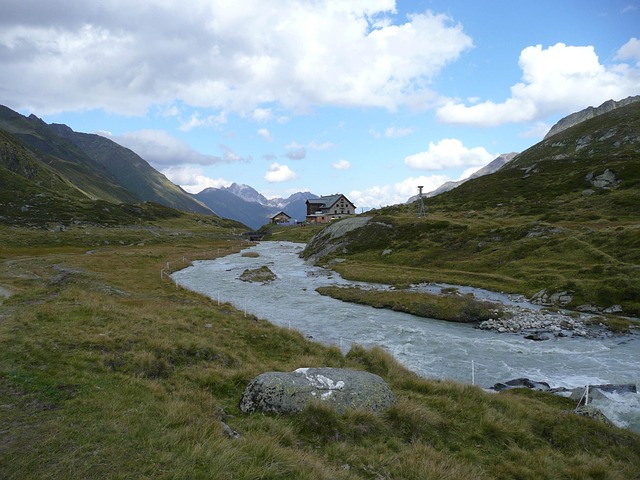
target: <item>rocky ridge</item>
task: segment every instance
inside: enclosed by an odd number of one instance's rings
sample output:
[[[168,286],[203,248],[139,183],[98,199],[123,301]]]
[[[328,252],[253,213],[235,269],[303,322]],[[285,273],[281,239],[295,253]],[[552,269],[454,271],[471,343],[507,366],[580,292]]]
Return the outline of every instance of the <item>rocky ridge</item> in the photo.
[[[545,140],[550,137],[584,121],[608,112],[615,109],[622,107],[634,102],[640,101],[640,96],[631,96],[619,101],[609,100],[605,102],[598,107],[588,107],[578,112],[573,113],[563,118],[554,125],[545,136],[543,140]]]

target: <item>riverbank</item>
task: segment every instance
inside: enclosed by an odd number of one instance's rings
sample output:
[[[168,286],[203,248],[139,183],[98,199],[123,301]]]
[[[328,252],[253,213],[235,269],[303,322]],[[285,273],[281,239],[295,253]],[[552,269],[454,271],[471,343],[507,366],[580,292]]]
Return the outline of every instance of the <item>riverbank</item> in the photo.
[[[602,338],[637,333],[640,325],[637,319],[632,319],[547,308],[531,303],[521,296],[511,296],[474,288],[446,285],[421,284],[411,286],[406,289],[396,289],[390,286],[376,286],[364,288],[355,286],[337,286],[321,287],[317,289],[318,293],[343,301],[403,312],[422,317],[455,322],[474,323],[480,329],[498,333],[519,334],[530,340],[543,341],[555,337],[569,337]]]
[[[459,480],[563,477],[624,479],[640,476],[640,436],[568,413],[575,404],[566,399],[526,391],[487,394],[480,388],[449,381],[422,378],[406,369],[380,348],[354,347],[344,354],[337,347],[309,341],[298,332],[232,306],[223,293],[221,302],[176,286],[163,271],[166,267],[182,269],[192,259],[226,255],[234,245],[225,238],[185,237],[157,229],[153,238],[141,237],[125,246],[115,241],[101,248],[39,246],[38,250],[4,248],[0,262],[0,282],[14,293],[0,305],[0,473],[1,478],[125,478],[332,478],[344,480],[383,478],[454,477]],[[339,414],[319,406],[296,415],[245,415],[237,405],[248,382],[263,371],[283,371],[322,366],[366,370],[381,376],[391,384],[397,404],[378,416],[357,411]],[[237,280],[245,268],[240,253],[219,259],[246,291],[211,268],[211,260],[193,262],[208,272],[208,285],[235,288],[243,301],[245,292],[265,293],[273,306],[277,301],[270,287],[282,290],[282,265],[270,266],[279,278],[267,286]],[[298,305],[281,301],[278,311],[295,310]],[[298,289],[304,288],[306,277],[297,270]],[[62,267],[69,275],[59,276]]]

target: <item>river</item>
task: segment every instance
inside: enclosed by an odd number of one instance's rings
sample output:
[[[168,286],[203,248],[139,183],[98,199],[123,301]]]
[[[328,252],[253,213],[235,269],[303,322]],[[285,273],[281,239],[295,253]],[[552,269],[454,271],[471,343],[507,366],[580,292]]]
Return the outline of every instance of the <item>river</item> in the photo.
[[[561,337],[537,343],[518,335],[479,330],[470,325],[422,318],[403,313],[346,303],[319,294],[314,290],[320,286],[357,283],[344,280],[334,272],[306,264],[299,256],[304,245],[288,242],[262,242],[247,250],[257,253],[257,258],[234,254],[210,261],[196,261],[189,267],[174,273],[172,277],[180,286],[232,304],[237,308],[278,325],[295,329],[319,342],[337,345],[346,352],[352,343],[368,346],[378,345],[384,348],[406,367],[427,378],[448,379],[489,387],[498,382],[524,377],[549,383],[553,387],[573,387],[610,383],[621,384],[640,384],[640,335],[596,339]],[[640,432],[640,394],[611,399],[615,411],[607,413],[617,423]],[[267,265],[278,278],[267,284],[245,282],[238,279],[245,269],[253,269]]]

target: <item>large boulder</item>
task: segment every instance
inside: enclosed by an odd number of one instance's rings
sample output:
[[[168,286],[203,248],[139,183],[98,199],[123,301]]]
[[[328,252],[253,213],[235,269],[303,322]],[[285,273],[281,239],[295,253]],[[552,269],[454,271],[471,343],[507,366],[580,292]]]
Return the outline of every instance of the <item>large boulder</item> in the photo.
[[[363,409],[378,412],[390,407],[395,400],[389,385],[380,377],[369,372],[332,368],[301,368],[291,372],[266,372],[253,379],[246,388],[240,403],[240,410],[245,413],[252,413],[258,411],[276,413],[294,413],[302,411],[310,402],[319,401],[327,404],[339,412],[343,412],[348,409]]]

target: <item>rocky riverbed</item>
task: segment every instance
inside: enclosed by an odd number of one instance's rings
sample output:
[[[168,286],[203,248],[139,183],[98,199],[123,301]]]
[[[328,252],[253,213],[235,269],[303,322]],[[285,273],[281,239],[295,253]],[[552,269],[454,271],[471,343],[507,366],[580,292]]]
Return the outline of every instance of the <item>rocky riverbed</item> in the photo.
[[[508,333],[521,334],[532,340],[545,340],[555,337],[582,337],[597,338],[613,334],[592,315],[584,314],[575,314],[543,310],[532,310],[516,306],[504,306],[502,318],[489,319],[480,323],[477,327],[484,330],[491,330],[500,333]]]
[[[579,308],[580,312],[548,306],[553,299],[559,302],[569,293],[560,293],[558,299],[541,296],[542,292],[530,299],[520,295],[501,293],[471,287],[445,284],[424,283],[411,286],[411,290],[442,294],[473,295],[476,299],[495,303],[500,306],[500,310],[496,310],[496,316],[479,324],[478,329],[507,334],[517,334],[531,340],[541,341],[560,337],[603,338],[622,335],[608,329],[603,322],[603,314],[620,313],[612,309],[597,311],[593,309]],[[630,322],[630,332],[638,331],[638,323]]]

